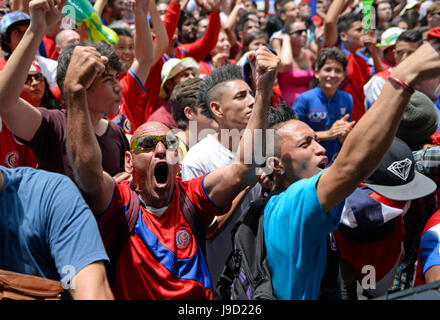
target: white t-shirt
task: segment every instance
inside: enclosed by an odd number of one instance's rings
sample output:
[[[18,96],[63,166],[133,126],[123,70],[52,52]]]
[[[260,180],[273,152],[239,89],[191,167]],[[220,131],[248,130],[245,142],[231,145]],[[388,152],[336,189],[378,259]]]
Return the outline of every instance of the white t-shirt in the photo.
[[[211,135],[209,135],[191,148],[190,148],[183,161],[182,166],[182,181],[188,180],[210,172],[218,168],[232,164],[235,154],[223,146]],[[206,258],[213,285],[215,286],[220,275],[223,270],[226,260],[232,249],[232,244],[231,231],[233,227],[243,211],[248,207],[249,203],[260,195],[261,191],[261,187],[259,183],[255,187],[250,190],[243,200],[240,207],[236,211],[232,219],[222,232],[218,234],[212,242],[206,241]]]

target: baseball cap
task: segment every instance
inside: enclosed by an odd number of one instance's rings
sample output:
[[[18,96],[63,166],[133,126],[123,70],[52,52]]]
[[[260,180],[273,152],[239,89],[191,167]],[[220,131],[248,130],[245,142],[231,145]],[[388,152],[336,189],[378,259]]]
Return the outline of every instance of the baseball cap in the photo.
[[[398,38],[403,31],[405,31],[404,29],[397,27],[392,27],[387,29],[382,33],[381,37],[381,41],[376,46],[384,49],[390,46],[391,46],[395,45]]]
[[[29,68],[29,73],[41,73],[41,69],[37,61],[35,60],[34,60],[31,65],[30,70]]]
[[[0,31],[4,33],[6,33],[9,29],[15,25],[22,23],[30,23],[30,17],[26,13],[19,11],[14,11],[12,12],[4,15],[1,20],[0,23]]]
[[[385,155],[378,168],[363,182],[372,190],[392,200],[404,201],[411,200],[423,197],[432,193],[438,188],[434,181],[415,170],[415,161],[411,150],[405,142],[396,137],[393,142],[389,150]]]
[[[405,12],[421,5],[421,1],[413,0],[409,0],[406,5],[402,10],[400,13],[400,16],[403,16]]]
[[[164,89],[164,85],[167,81],[171,79],[179,73],[187,69],[192,68],[197,77],[201,76],[200,75],[200,69],[198,64],[194,58],[190,57],[186,57],[182,59],[172,58],[165,62],[162,68],[161,75],[161,81],[162,81],[159,95],[161,99],[166,99],[168,96],[167,92]]]

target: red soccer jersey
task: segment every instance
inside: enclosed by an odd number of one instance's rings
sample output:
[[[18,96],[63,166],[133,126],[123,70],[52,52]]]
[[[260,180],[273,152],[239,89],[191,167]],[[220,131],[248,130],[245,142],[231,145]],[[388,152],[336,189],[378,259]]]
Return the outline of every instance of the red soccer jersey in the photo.
[[[23,145],[19,143],[14,139],[12,134],[6,126],[4,122],[0,120],[0,165],[2,165],[9,168],[13,168],[25,166],[36,168],[37,164],[35,157],[30,147]]]
[[[212,299],[212,286],[206,262],[201,249],[189,225],[180,210],[180,189],[177,184],[181,185],[196,209],[199,213],[201,224],[206,228],[211,222],[215,214],[221,213],[212,202],[203,187],[203,180],[205,175],[197,178],[183,182],[178,177],[175,185],[173,195],[167,208],[160,216],[156,215],[146,209],[142,204],[137,215],[137,222],[127,241],[123,246],[118,259],[113,284],[113,292],[116,299],[133,299],[137,300],[154,299],[164,300],[173,299]],[[113,242],[120,227],[124,225],[124,215],[135,207],[129,203],[131,194],[128,183],[117,184],[110,208],[98,219],[101,235],[107,252],[111,252]]]

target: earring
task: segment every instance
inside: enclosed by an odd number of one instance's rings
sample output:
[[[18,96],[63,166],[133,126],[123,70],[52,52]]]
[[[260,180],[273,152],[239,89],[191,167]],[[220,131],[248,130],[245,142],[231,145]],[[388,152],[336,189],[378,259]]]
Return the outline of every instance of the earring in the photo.
[[[284,169],[283,171],[282,169],[280,172],[280,175],[284,175],[285,173]]]

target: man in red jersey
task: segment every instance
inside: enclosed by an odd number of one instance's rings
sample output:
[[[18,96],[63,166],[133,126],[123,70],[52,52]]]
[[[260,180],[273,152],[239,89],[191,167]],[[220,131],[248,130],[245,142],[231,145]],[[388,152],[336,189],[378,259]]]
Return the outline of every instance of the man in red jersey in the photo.
[[[102,237],[108,252],[113,252],[127,223],[128,217],[134,217],[134,223],[118,254],[112,286],[116,299],[213,299],[213,289],[200,241],[195,239],[200,230],[207,231],[214,216],[227,212],[231,202],[243,189],[256,182],[256,166],[254,156],[250,162],[247,151],[253,152],[255,146],[261,145],[261,141],[249,140],[257,129],[265,129],[271,94],[280,60],[266,48],[261,48],[249,57],[257,73],[257,90],[251,116],[234,163],[227,167],[220,168],[200,177],[183,182],[176,175],[179,168],[176,139],[162,123],[148,121],[137,129],[131,139],[130,151],[126,152],[125,159],[126,172],[132,175],[132,182],[117,183],[102,170],[101,155],[87,110],[86,89],[96,76],[105,70],[105,61],[97,52],[85,47],[76,47],[72,57],[64,84],[68,114],[66,146],[74,168],[75,179],[97,217]],[[187,199],[194,210],[194,224],[190,222],[184,212]],[[196,229],[197,222],[201,227]]]

